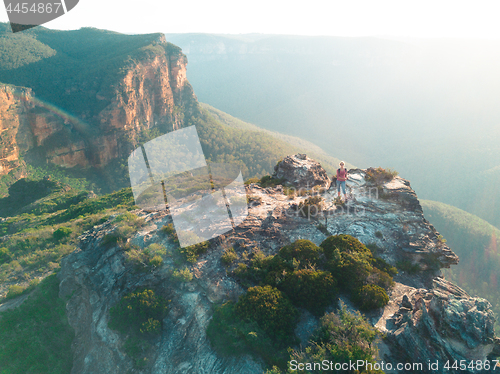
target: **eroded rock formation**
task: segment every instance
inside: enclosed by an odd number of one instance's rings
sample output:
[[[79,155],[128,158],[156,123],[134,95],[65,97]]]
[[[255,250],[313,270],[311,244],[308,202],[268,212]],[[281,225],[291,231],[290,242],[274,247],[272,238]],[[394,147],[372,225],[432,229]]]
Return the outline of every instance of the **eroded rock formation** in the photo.
[[[309,158],[304,154],[295,154],[297,155],[287,156],[276,165],[273,176],[274,178],[281,179],[288,185],[292,186],[297,189],[301,189],[305,191],[317,186],[328,189],[330,185],[330,181],[325,170],[323,168],[318,162]]]

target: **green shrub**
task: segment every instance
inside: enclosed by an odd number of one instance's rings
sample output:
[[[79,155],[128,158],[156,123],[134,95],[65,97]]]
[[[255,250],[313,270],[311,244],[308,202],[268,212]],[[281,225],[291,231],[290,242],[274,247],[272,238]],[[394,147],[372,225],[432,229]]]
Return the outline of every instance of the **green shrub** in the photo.
[[[227,302],[221,306],[216,308],[207,328],[207,336],[212,346],[217,353],[222,356],[253,354],[264,359],[268,365],[278,365],[284,368],[287,358],[286,350],[277,347],[276,342],[272,337],[264,332],[255,321],[244,321],[237,315],[234,303]]]
[[[324,224],[320,223],[316,226],[318,230],[324,234],[324,235],[329,236],[331,235],[329,231],[328,230],[327,226]]]
[[[9,299],[14,298],[20,295],[24,292],[26,287],[25,287],[18,285],[12,285],[11,287],[10,285],[8,292],[6,296],[6,299]]]
[[[127,239],[141,227],[143,226],[145,222],[143,218],[137,216],[131,213],[126,212],[126,213],[116,217],[114,221],[118,224],[113,231],[108,234],[104,236],[102,241],[103,245],[111,245],[118,244],[122,245]]]
[[[234,261],[238,259],[238,256],[233,247],[230,248],[225,250],[221,257],[221,261],[226,265],[228,265],[232,263]]]
[[[130,231],[135,231],[141,227],[145,224],[145,219],[134,214],[129,212],[122,213],[124,214],[119,215],[115,218],[114,222],[117,223],[118,227],[125,227],[133,229]]]
[[[163,260],[162,256],[166,255],[166,248],[162,245],[154,243],[149,246],[142,251],[140,247],[136,246],[125,245],[123,249],[126,249],[125,256],[126,260],[132,263],[137,271],[147,271],[159,267],[163,264]]]
[[[394,285],[393,277],[386,272],[374,267],[370,272],[370,273],[366,280],[368,284],[373,284],[378,286],[386,290],[391,289]]]
[[[151,244],[145,248],[144,252],[150,257],[159,256],[165,256],[167,252],[166,248],[162,245],[157,243],[153,243]]]
[[[103,236],[102,245],[107,246],[111,246],[116,244],[123,245],[131,234],[135,232],[135,228],[128,226],[119,226],[121,227],[116,227],[113,231]]]
[[[156,295],[154,291],[150,289],[143,289],[128,294],[121,299],[119,303],[111,308],[110,315],[109,327],[120,332],[125,333],[131,332],[134,333],[142,333],[157,332],[160,330],[151,331],[152,326],[158,326],[153,321],[161,322],[167,311],[167,307],[166,300]]]
[[[69,236],[70,236],[73,231],[71,228],[67,227],[61,227],[56,230],[55,230],[53,234],[53,238],[58,241]]]
[[[148,320],[142,323],[140,328],[139,330],[142,334],[151,333],[159,333],[161,329],[161,323],[157,319],[149,318],[148,319]]]
[[[53,217],[50,222],[53,223],[65,222],[79,217],[98,213],[111,208],[115,209],[121,206],[126,209],[134,208],[134,200],[131,188],[125,188],[118,191],[97,198],[87,199],[77,204],[71,206],[60,214]]]
[[[195,263],[197,260],[199,255],[205,253],[207,250],[209,246],[209,242],[207,241],[203,241],[205,242],[198,243],[190,246],[182,247],[179,248],[179,252],[182,254],[186,261],[187,261],[191,263]]]
[[[375,341],[378,336],[378,331],[366,321],[362,315],[358,312],[351,312],[347,311],[343,303],[338,313],[331,313],[324,316],[321,320],[320,326],[312,335],[310,345],[301,350],[290,350],[290,356],[289,360],[295,360],[298,362],[321,362],[325,360],[329,362],[342,363],[356,362],[357,360],[366,361],[373,364],[376,360],[377,352]],[[328,373],[357,373],[359,372],[351,370],[333,371],[328,370]],[[378,373],[382,371],[362,370],[359,373],[367,374]]]
[[[163,226],[160,230],[163,234],[167,235],[170,239],[178,242],[176,231],[172,223],[170,223],[168,224]]]
[[[414,263],[409,260],[401,260],[403,261],[398,261],[396,264],[397,269],[398,269],[405,272],[409,274],[415,274],[421,271],[421,267],[418,263]]]
[[[268,175],[266,175],[261,178],[259,183],[262,188],[273,187],[283,184],[284,180],[284,179],[273,178],[272,176]]]
[[[278,255],[270,256],[262,261],[262,268],[255,268],[253,263],[251,269],[253,271],[255,278],[259,280],[260,283],[270,285],[275,287],[283,281],[286,277],[286,276],[294,271],[294,261],[287,261],[282,257]]]
[[[321,315],[327,306],[331,304],[335,299],[337,294],[336,281],[329,272],[312,270],[313,269],[300,269],[288,275],[278,288],[284,292],[297,307],[301,307],[307,309],[316,315]]]
[[[123,241],[125,238],[120,235],[116,232],[112,232],[103,236],[102,243],[102,245],[107,246],[111,246],[118,243]]]
[[[153,267],[159,267],[163,264],[163,260],[161,256],[157,255],[156,255],[149,259],[148,264]]]
[[[115,216],[114,222],[118,223],[119,222],[135,223],[139,218],[135,214],[128,212],[124,212],[126,213],[121,214],[116,217]]]
[[[367,258],[369,257],[371,253],[368,248],[357,239],[349,235],[335,235],[329,237],[323,241],[320,245],[324,252],[327,259],[332,259],[332,254],[337,247],[341,252],[354,253],[358,253],[363,256]]]
[[[110,309],[110,318],[108,324],[111,329],[118,331],[125,335],[124,351],[131,357],[137,367],[145,367],[148,361],[149,351],[152,345],[147,341],[161,332],[162,321],[167,312],[167,303],[165,299],[156,295],[154,291],[150,289],[142,289],[125,295],[117,304]]]
[[[362,287],[354,293],[354,297],[353,298],[357,305],[363,310],[369,310],[381,308],[388,304],[389,298],[387,294],[384,289],[376,285],[372,284],[369,284]]]
[[[193,277],[193,275],[191,271],[186,267],[184,269],[180,270],[174,270],[172,274],[174,281],[181,282],[188,282],[192,281]]]
[[[380,167],[376,168],[368,168],[366,173],[365,180],[378,184],[384,183],[390,181],[399,174],[398,173],[398,172],[394,170],[390,169],[384,169]]]
[[[320,246],[322,248],[327,259],[327,267],[338,281],[340,286],[344,289],[351,291],[364,285],[365,281],[369,275],[372,269],[370,265],[371,253],[358,239],[348,235],[337,235],[326,238]]]
[[[398,272],[396,268],[391,265],[381,258],[379,257],[374,257],[371,262],[372,266],[380,270],[385,272],[391,276],[394,276],[398,274]]]
[[[151,349],[151,345],[147,340],[141,339],[136,336],[129,336],[125,341],[123,347],[126,354],[133,359],[135,366],[139,368],[143,368],[148,364],[148,359],[145,354],[147,352]]]
[[[233,270],[232,275],[237,278],[241,285],[246,288],[250,287],[254,285],[262,283],[267,273],[268,262],[273,259],[273,256],[264,257],[260,251],[257,256],[254,254],[249,267],[244,263],[239,263],[237,267]]]
[[[382,232],[378,231],[376,231],[375,234],[376,237],[380,239],[384,237],[383,236]]]
[[[277,340],[288,341],[294,336],[294,330],[298,314],[297,310],[283,293],[275,288],[267,285],[263,287],[258,286],[249,288],[246,294],[242,295],[236,305],[236,312],[242,319],[246,320],[255,321],[265,332],[271,336],[276,337]]]
[[[373,301],[373,298],[377,299],[378,295],[376,291],[381,288],[383,295],[387,296],[384,289],[388,289],[392,287],[394,283],[391,275],[397,274],[397,270],[382,259],[373,257],[372,252],[357,239],[347,235],[338,235],[327,238],[321,245],[325,255],[328,260],[327,267],[337,279],[342,289],[350,293],[352,298],[358,303],[362,303],[358,297],[361,289],[373,296],[367,304],[363,304],[367,308],[378,304]]]
[[[293,258],[301,263],[301,267],[305,267],[309,265],[316,265],[319,260],[321,252],[320,248],[312,242],[304,239],[300,239],[289,245],[284,246],[279,250],[279,254],[283,259],[292,263]]]
[[[1,248],[0,249],[0,265],[8,262],[12,259],[12,255],[9,250],[8,248],[3,247]]]
[[[256,177],[251,177],[253,178],[249,178],[247,181],[246,180],[244,184],[247,185],[254,183],[259,183],[260,181],[260,179]]]

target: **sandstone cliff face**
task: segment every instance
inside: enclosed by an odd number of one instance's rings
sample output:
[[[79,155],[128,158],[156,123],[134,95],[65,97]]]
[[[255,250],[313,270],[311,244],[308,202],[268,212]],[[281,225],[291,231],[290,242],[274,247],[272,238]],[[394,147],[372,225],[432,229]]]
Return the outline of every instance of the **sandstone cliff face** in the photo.
[[[174,130],[184,126],[184,117],[196,110],[197,102],[192,89],[186,78],[187,59],[179,50],[167,47],[166,39],[162,37],[152,43],[158,47],[154,53],[146,53],[132,63],[124,67],[125,71],[112,86],[95,93],[96,99],[103,103],[104,108],[95,115],[77,118],[55,107],[36,99],[36,93],[28,88],[0,85],[0,122],[2,149],[0,161],[0,175],[7,173],[19,165],[19,156],[31,151],[35,158],[44,158],[47,162],[67,167],[104,166],[117,157],[127,156],[143,131],[157,129],[163,132]],[[71,89],[66,95],[71,96]]]
[[[29,133],[29,125],[28,114],[31,108],[29,103],[32,93],[30,89],[20,88],[12,86],[0,86],[0,175],[6,174],[19,166],[19,160],[20,146],[23,147],[30,141]]]
[[[494,317],[488,302],[484,299],[472,298],[456,286],[440,278],[440,269],[458,263],[458,258],[439,238],[439,234],[425,219],[415,194],[408,181],[397,177],[376,187],[365,180],[366,170],[351,170],[347,188],[354,198],[345,206],[335,206],[334,201],[336,190],[322,194],[324,210],[322,214],[308,219],[297,214],[296,208],[307,196],[290,199],[284,195],[282,186],[263,189],[252,183],[247,189],[252,202],[247,219],[231,233],[211,241],[209,249],[190,268],[194,275],[194,281],[179,285],[171,281],[170,273],[179,266],[167,255],[162,266],[145,274],[138,274],[125,259],[124,252],[119,246],[110,247],[103,244],[103,237],[115,228],[111,220],[83,235],[81,249],[62,260],[60,296],[69,299],[67,306],[69,321],[75,330],[73,373],[121,373],[125,372],[162,373],[262,373],[262,363],[249,356],[230,358],[219,357],[211,348],[205,332],[215,304],[228,300],[236,300],[244,291],[236,281],[228,276],[220,258],[225,248],[232,245],[240,254],[260,249],[266,254],[275,254],[281,247],[298,239],[308,239],[319,245],[328,235],[349,234],[366,244],[375,243],[381,248],[379,255],[394,266],[399,260],[419,265],[421,270],[415,275],[402,271],[395,278],[396,285],[390,294],[390,302],[385,308],[368,314],[368,319],[389,337],[381,345],[381,360],[396,362],[437,360],[484,359],[500,346],[493,330]],[[155,286],[170,299],[169,312],[163,322],[161,337],[156,340],[154,356],[146,370],[135,369],[123,350],[123,342],[119,335],[108,328],[109,310],[126,293],[143,286]],[[148,224],[128,240],[143,248],[152,243],[162,243],[171,254],[177,250],[177,246],[158,230],[172,221],[166,211],[148,212],[137,210],[136,214],[145,218]],[[303,315],[298,334],[304,342],[318,321],[308,313]]]

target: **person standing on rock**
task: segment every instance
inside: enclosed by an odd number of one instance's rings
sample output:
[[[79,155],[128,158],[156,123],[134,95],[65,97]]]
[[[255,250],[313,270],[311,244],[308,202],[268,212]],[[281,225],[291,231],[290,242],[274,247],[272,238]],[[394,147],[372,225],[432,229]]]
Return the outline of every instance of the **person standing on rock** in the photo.
[[[342,191],[344,195],[344,201],[348,200],[347,199],[346,190],[346,181],[348,178],[348,170],[344,167],[345,165],[344,161],[341,161],[339,165],[340,167],[337,171],[336,175],[337,179],[337,184],[338,196],[340,199],[340,190],[342,187]]]

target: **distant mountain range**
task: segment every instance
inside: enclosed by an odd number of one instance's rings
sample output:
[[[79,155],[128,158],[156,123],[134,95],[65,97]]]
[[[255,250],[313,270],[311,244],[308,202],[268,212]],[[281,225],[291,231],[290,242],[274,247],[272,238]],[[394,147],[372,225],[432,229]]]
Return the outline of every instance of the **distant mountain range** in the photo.
[[[330,154],[344,159],[360,167],[376,166],[393,167],[412,182],[412,186],[422,198],[440,201],[465,209],[500,227],[500,170],[500,108],[497,102],[500,95],[500,75],[497,68],[500,63],[500,42],[456,39],[394,40],[371,38],[316,37],[271,35],[166,34],[167,40],[181,47],[189,60],[188,77],[200,100],[244,120],[270,130],[300,137],[318,145]]]

